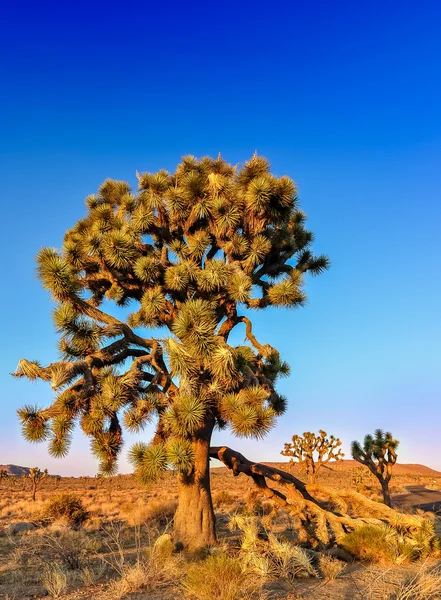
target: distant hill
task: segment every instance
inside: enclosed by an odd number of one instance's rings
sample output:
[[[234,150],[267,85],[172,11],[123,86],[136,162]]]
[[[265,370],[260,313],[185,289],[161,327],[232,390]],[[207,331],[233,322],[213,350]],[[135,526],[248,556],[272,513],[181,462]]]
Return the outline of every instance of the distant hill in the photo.
[[[404,464],[398,463],[394,466],[393,475],[426,476],[441,477],[441,472],[433,469],[424,465],[416,464]],[[341,461],[328,463],[322,472],[325,472],[330,470],[339,473],[346,473],[356,468],[363,468],[360,464],[353,460],[345,460]],[[0,465],[0,470],[4,470],[8,472],[10,476],[20,477],[29,474],[31,468],[9,464],[7,465]],[[263,464],[284,470],[290,471],[289,462],[264,462]],[[220,464],[217,462],[210,467],[215,470],[222,469],[226,469],[226,467],[219,467],[214,465]],[[299,473],[297,464],[291,472],[295,475]],[[57,477],[57,475],[50,475],[50,477]],[[131,475],[127,475],[129,478]]]
[[[0,465],[0,471],[5,470],[11,476],[18,477],[25,476],[29,475],[30,471],[30,467],[25,467],[14,465],[9,464],[7,465]],[[57,475],[53,475],[49,474],[49,477],[58,477]]]
[[[9,464],[7,465],[0,465],[0,471],[3,470],[7,472],[11,476],[15,476],[19,477],[23,475],[28,475],[30,471],[30,469],[31,468],[14,465]]]
[[[437,477],[441,477],[441,471],[438,471],[424,465],[416,464],[405,464],[397,463],[393,468],[393,474],[402,476]],[[321,472],[324,476],[328,472],[332,471],[337,474],[346,475],[350,475],[353,469],[360,469],[364,468],[361,464],[354,460],[344,460],[331,462],[324,466]],[[291,470],[288,462],[272,462],[262,461],[263,464],[276,468],[291,472],[295,475],[300,475],[297,463]],[[227,468],[222,466],[218,467],[217,462],[210,467],[215,470]]]
[[[424,465],[416,464],[405,464],[397,463],[393,468],[393,474],[398,475],[432,476],[437,477],[441,477],[441,472],[433,469]],[[337,472],[344,472],[356,468],[362,468],[361,464],[354,460],[343,460],[341,461],[328,463],[327,468]],[[282,463],[263,463],[266,464],[286,470],[288,469],[288,465],[287,461]],[[297,464],[293,469],[293,473],[298,472]]]

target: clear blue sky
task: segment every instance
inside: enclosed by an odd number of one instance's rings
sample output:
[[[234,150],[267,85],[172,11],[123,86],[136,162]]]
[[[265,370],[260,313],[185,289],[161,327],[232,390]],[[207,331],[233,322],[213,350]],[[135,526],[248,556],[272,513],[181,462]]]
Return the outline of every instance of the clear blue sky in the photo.
[[[13,380],[9,375],[21,357],[49,362],[56,359],[56,339],[50,318],[51,305],[35,276],[34,256],[42,245],[60,246],[63,232],[85,213],[83,201],[107,176],[136,183],[135,170],[174,169],[183,154],[221,154],[233,164],[249,158],[255,150],[269,158],[277,175],[289,174],[298,184],[302,204],[316,237],[316,251],[329,254],[333,268],[321,277],[308,281],[309,304],[304,310],[267,312],[255,320],[257,337],[277,347],[292,366],[292,375],[280,385],[290,400],[288,413],[264,442],[233,440],[226,434],[216,436],[215,442],[226,442],[255,459],[277,460],[283,444],[295,433],[322,428],[341,437],[347,452],[351,441],[378,427],[389,429],[401,440],[400,461],[424,463],[441,470],[441,249],[440,240],[441,212],[441,5],[437,0],[413,2],[292,1],[282,2],[43,2],[4,2],[1,15],[0,171],[3,229],[0,239],[2,260],[0,463],[35,464],[61,474],[93,474],[97,471],[86,440],[79,432],[69,456],[59,462],[49,458],[44,445],[32,446],[21,440],[15,410],[24,403],[44,404],[52,399],[49,386]],[[129,470],[123,457],[120,469]]]

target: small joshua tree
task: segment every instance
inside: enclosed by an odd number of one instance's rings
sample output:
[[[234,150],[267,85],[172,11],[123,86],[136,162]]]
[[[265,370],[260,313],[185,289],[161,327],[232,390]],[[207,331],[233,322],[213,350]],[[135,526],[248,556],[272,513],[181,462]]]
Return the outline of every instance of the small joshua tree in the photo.
[[[397,458],[396,450],[399,444],[398,440],[393,439],[391,432],[384,432],[380,429],[377,429],[373,436],[369,434],[364,437],[363,448],[358,441],[353,441],[351,448],[352,457],[361,464],[367,466],[372,473],[379,481],[381,486],[384,502],[387,506],[391,507],[391,499],[389,489],[389,485],[392,475],[392,469],[396,462]]]
[[[299,209],[295,185],[289,177],[274,177],[266,159],[256,156],[241,167],[230,165],[222,159],[185,157],[174,173],[165,172],[138,174],[139,191],[134,195],[126,182],[106,180],[97,194],[86,198],[87,215],[65,234],[62,251],[43,247],[38,256],[38,274],[55,302],[54,323],[61,336],[59,347],[63,359],[43,368],[37,361],[20,360],[15,376],[50,381],[57,399],[46,409],[26,405],[19,413],[25,438],[32,442],[48,440],[50,453],[61,458],[68,452],[75,420],[92,440],[92,450],[99,460],[102,472],[113,474],[123,442],[123,428],[137,432],[154,419],[157,429],[150,444],[135,444],[129,457],[144,482],[161,476],[170,465],[177,470],[179,503],[174,522],[175,539],[190,549],[216,543],[209,470],[210,442],[214,428],[230,427],[237,436],[262,438],[275,424],[276,417],[285,411],[286,400],[276,392],[276,380],[290,371],[276,349],[257,340],[246,312],[275,307],[299,307],[305,303],[303,284],[306,273],[317,275],[329,266],[326,256],[314,256],[311,250],[312,233],[305,228],[305,214]],[[134,312],[119,319],[102,308],[105,299],[121,307],[131,304]],[[238,347],[228,342],[233,328],[245,326],[247,343]]]
[[[36,495],[38,488],[43,480],[48,476],[48,470],[41,471],[38,467],[34,467],[30,469],[28,476],[30,478],[32,485],[32,500],[35,501],[36,499]]]
[[[9,476],[8,470],[2,469],[0,471],[0,479],[1,481],[5,481],[8,480]]]
[[[308,476],[311,484],[315,484],[319,470],[331,460],[342,460],[344,455],[339,447],[343,443],[332,435],[328,439],[326,431],[320,430],[318,435],[311,432],[304,432],[302,436],[298,435],[293,435],[291,443],[285,443],[285,448],[281,452],[282,455],[292,457],[289,464],[293,465],[296,460],[301,470],[303,470]]]

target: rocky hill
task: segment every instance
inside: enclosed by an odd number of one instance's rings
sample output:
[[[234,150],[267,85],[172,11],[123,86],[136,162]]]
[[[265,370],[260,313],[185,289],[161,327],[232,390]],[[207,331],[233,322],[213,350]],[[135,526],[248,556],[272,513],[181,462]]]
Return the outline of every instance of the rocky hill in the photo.
[[[15,476],[19,477],[23,475],[28,475],[30,471],[30,467],[25,467],[14,465],[9,464],[7,465],[0,465],[0,471],[4,470],[5,471],[11,476]]]

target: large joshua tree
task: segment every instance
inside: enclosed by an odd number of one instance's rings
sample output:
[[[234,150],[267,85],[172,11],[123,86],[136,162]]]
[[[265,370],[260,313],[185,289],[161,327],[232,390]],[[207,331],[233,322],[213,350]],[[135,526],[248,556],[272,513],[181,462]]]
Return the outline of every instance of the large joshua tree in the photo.
[[[96,194],[86,198],[87,215],[66,232],[62,249],[43,248],[38,255],[38,273],[44,287],[49,290],[56,305],[52,316],[59,335],[60,360],[45,367],[34,361],[20,360],[15,376],[50,381],[56,399],[45,409],[27,405],[19,411],[24,437],[30,441],[48,440],[50,454],[62,458],[68,451],[75,420],[79,422],[104,473],[113,473],[122,445],[122,426],[137,432],[154,418],[157,430],[149,444],[136,444],[129,453],[140,479],[156,479],[169,465],[179,471],[179,503],[174,524],[176,541],[189,548],[212,544],[216,539],[209,475],[210,441],[214,428],[230,427],[236,435],[261,438],[273,427],[276,417],[285,411],[286,401],[275,389],[276,380],[290,370],[275,348],[256,340],[247,311],[276,307],[298,307],[305,303],[303,283],[305,273],[319,274],[329,265],[326,257],[311,254],[312,233],[305,228],[305,214],[299,209],[294,181],[272,175],[267,160],[256,155],[239,169],[220,159],[185,157],[174,172],[138,173],[139,189],[134,195],[126,182],[106,180]],[[246,345],[231,346],[228,339],[234,327],[245,327]],[[106,300],[134,308],[126,319],[117,319]]]

